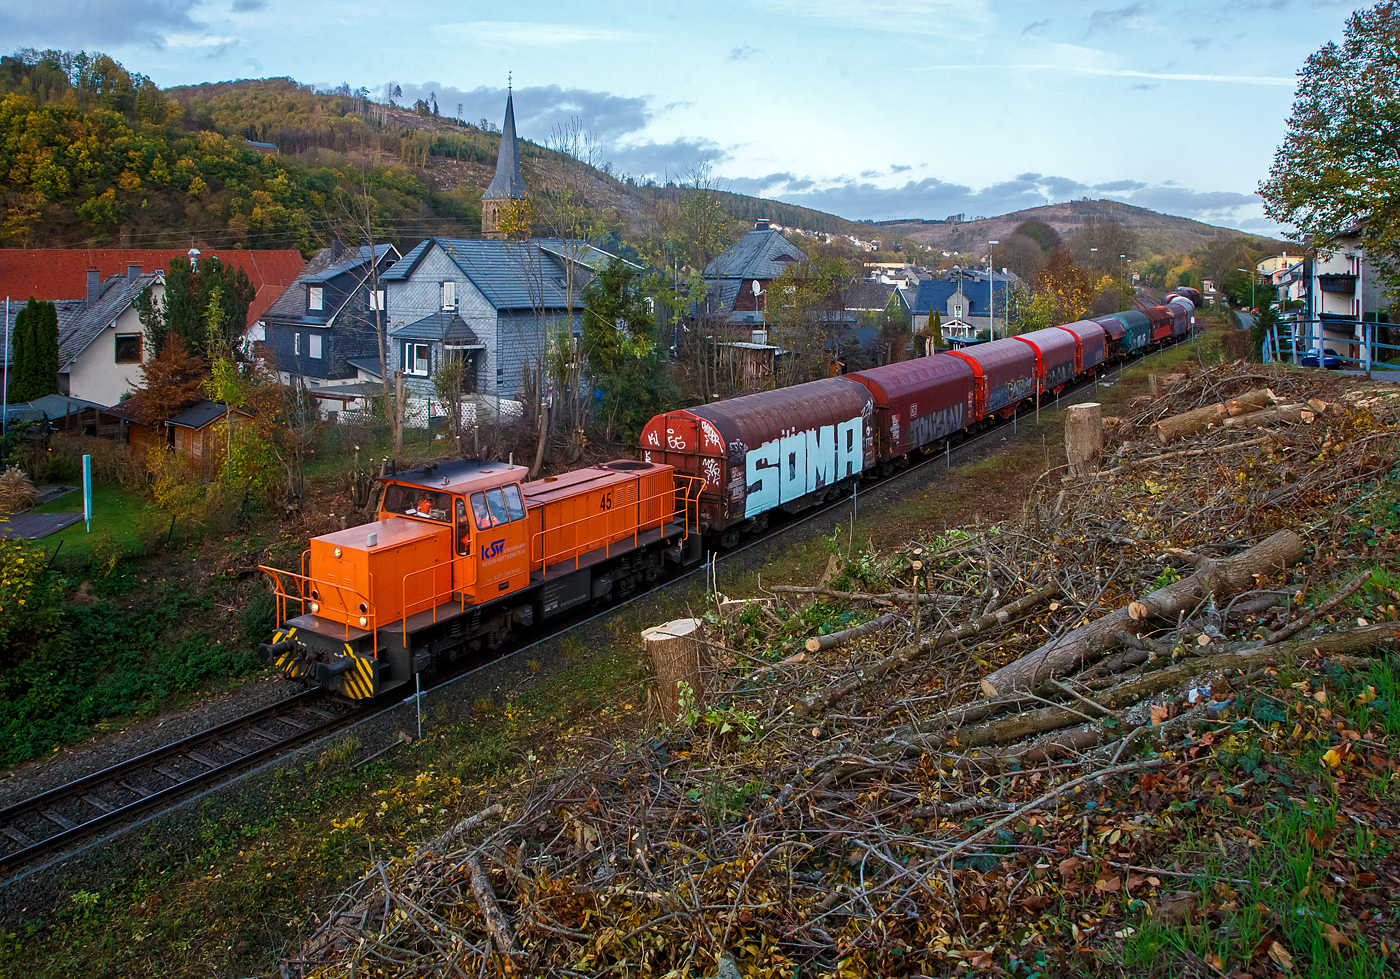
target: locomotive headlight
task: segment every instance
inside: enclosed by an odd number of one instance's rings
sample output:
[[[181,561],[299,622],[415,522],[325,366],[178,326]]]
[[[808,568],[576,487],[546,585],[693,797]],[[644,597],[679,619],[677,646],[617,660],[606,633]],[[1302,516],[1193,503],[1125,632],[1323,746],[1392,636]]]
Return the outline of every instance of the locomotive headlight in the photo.
[[[368,621],[367,617],[361,616],[358,621],[361,627],[367,627]]]
[[[333,548],[333,556],[336,558],[340,558],[342,555],[342,551],[341,547],[337,546]]]
[[[312,613],[316,613],[319,612],[319,603],[312,601],[309,606]]]

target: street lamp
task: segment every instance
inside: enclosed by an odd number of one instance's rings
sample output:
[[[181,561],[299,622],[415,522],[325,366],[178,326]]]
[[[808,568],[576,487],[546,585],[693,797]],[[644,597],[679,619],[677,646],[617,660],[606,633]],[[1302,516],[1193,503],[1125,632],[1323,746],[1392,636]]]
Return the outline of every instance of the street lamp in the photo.
[[[999,240],[989,240],[988,264],[989,282],[989,336],[991,340],[995,340],[994,295],[994,276],[992,268],[992,246],[999,244]]]
[[[1120,254],[1120,293],[1126,286],[1124,273],[1125,259],[1125,255]]]
[[[1251,280],[1251,312],[1255,307],[1255,288],[1256,276],[1244,269],[1238,268],[1236,270],[1249,275]]]

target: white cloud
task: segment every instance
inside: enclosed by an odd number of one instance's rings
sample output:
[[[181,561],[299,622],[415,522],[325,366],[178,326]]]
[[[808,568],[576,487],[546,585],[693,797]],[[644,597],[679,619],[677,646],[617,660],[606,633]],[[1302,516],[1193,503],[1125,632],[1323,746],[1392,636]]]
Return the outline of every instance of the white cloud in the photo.
[[[994,28],[994,18],[986,0],[752,0],[756,4],[801,21],[819,20],[870,31],[941,36],[966,40],[984,35]]]
[[[240,39],[236,37],[205,34],[176,33],[165,36],[165,43],[171,47],[182,48],[224,47],[239,43]]]
[[[952,71],[989,70],[998,71],[1027,70],[1063,72],[1103,76],[1153,79],[1157,80],[1241,84],[1240,85],[1293,87],[1296,80],[1292,77],[1159,72],[1060,64],[966,64],[956,65],[947,64],[928,66],[913,66],[916,71]]]
[[[457,34],[465,40],[472,41],[488,47],[560,47],[581,44],[620,43],[632,43],[651,40],[651,35],[633,32],[566,24],[544,24],[515,21],[477,21],[442,25],[439,29]]]

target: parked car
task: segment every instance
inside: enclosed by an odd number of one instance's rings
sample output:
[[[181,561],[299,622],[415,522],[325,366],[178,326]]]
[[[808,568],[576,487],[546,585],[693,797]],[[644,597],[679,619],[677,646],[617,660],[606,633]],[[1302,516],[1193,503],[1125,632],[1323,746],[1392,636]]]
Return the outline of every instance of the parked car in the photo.
[[[1298,362],[1300,366],[1311,367],[1322,367],[1329,370],[1340,369],[1345,365],[1343,359],[1331,349],[1324,349],[1320,365],[1317,353],[1313,351],[1300,355]]]

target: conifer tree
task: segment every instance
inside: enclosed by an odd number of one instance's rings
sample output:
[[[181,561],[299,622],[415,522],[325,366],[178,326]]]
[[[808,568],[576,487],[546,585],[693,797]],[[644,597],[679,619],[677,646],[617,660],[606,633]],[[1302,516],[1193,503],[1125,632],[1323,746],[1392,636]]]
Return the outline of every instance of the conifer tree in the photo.
[[[12,403],[24,403],[58,391],[58,331],[55,305],[51,302],[40,302],[31,297],[24,308],[17,314],[12,338],[13,354],[8,399]]]

